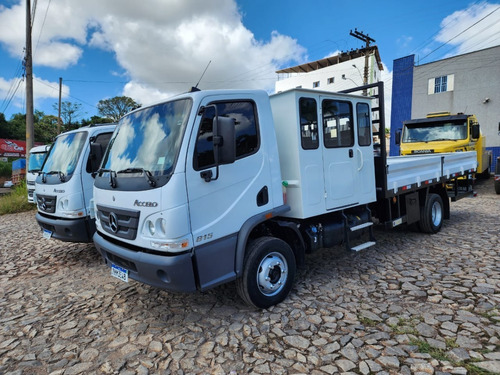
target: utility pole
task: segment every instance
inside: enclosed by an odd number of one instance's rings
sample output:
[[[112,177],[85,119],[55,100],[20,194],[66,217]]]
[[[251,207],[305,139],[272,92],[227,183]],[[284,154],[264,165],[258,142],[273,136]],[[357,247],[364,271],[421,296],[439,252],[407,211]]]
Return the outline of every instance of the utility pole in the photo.
[[[61,105],[62,87],[62,77],[60,77],[59,80],[59,94],[58,113],[58,117],[57,130],[57,134],[60,134],[61,132],[61,121],[62,123],[61,116]]]
[[[34,144],[34,121],[33,88],[32,52],[32,38],[31,31],[32,33],[31,16],[31,0],[26,0],[26,38],[25,67],[26,71],[25,75],[26,79],[26,170],[29,170],[29,153]]]
[[[364,42],[365,42],[365,60],[364,73],[363,80],[364,85],[368,85],[368,79],[369,61],[368,48],[370,47],[370,43],[375,41],[375,40],[369,37],[367,33],[366,36],[363,32],[359,32],[355,27],[355,29],[354,33],[351,29],[350,34],[350,35]],[[366,95],[366,90],[364,90],[362,94]]]

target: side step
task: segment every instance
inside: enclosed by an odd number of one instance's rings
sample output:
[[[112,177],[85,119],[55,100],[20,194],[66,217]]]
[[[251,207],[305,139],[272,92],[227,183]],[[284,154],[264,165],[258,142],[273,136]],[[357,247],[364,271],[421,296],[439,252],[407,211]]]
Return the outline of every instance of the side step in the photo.
[[[368,241],[368,242],[361,244],[357,246],[351,248],[352,251],[360,251],[367,248],[372,246],[376,244],[376,242],[372,241]]]
[[[356,212],[350,211],[349,213],[341,212],[344,219],[344,240],[346,249],[357,252],[372,246],[376,244],[375,239],[373,233],[373,226],[374,224],[371,220],[371,213],[368,207],[366,206],[360,211]],[[368,233],[369,239],[365,242],[355,246],[351,247],[350,242],[351,240],[350,235],[357,231],[363,230],[364,229],[368,229]]]

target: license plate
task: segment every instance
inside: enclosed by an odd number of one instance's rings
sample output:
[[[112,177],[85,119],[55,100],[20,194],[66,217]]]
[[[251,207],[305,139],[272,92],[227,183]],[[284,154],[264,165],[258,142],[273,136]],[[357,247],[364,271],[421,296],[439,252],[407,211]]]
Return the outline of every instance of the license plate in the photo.
[[[120,267],[113,264],[111,266],[111,276],[115,277],[125,282],[128,282],[128,270],[125,269]]]
[[[43,238],[48,239],[50,239],[52,235],[52,231],[45,229],[43,229]]]

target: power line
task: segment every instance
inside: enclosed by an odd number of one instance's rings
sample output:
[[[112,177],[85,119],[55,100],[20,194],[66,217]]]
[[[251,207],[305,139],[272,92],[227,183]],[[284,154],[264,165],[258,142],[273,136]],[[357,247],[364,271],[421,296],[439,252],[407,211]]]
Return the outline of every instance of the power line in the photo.
[[[491,15],[495,12],[500,9],[500,6],[495,9],[482,18],[453,37],[444,43],[439,46],[435,49],[423,57],[421,60],[423,60],[436,51],[446,45],[450,42],[470,29]]]

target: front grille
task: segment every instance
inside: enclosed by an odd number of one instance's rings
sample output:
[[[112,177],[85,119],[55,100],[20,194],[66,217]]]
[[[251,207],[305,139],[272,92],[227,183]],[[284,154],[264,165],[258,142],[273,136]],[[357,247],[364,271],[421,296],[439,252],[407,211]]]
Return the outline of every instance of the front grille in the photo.
[[[139,221],[140,211],[131,210],[127,210],[97,205],[97,216],[101,223],[102,228],[108,233],[124,239],[134,240],[137,235]]]
[[[38,195],[36,197],[37,199],[37,203],[38,209],[42,211],[42,212],[51,213],[55,213],[56,207],[56,196]]]

